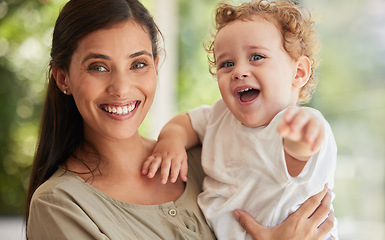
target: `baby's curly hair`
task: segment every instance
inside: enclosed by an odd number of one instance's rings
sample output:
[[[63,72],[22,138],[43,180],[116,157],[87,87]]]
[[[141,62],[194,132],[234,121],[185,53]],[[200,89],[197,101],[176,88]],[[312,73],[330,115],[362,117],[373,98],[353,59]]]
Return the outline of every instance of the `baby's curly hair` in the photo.
[[[292,1],[276,0],[253,0],[250,2],[246,2],[240,5],[233,5],[222,0],[218,4],[215,13],[215,26],[214,33],[211,34],[212,40],[207,40],[204,44],[205,49],[208,54],[209,66],[209,70],[212,75],[216,77],[216,66],[214,50],[215,40],[218,31],[228,24],[237,20],[252,21],[252,17],[256,15],[261,15],[267,20],[275,24],[282,33],[283,46],[291,58],[295,60],[302,56],[308,57],[311,63],[311,74],[309,79],[305,86],[301,88],[298,98],[298,104],[304,104],[309,102],[317,84],[317,80],[315,77],[314,71],[319,62],[316,55],[320,48],[320,42],[315,29],[315,24],[311,17],[310,13],[301,9],[296,2]]]

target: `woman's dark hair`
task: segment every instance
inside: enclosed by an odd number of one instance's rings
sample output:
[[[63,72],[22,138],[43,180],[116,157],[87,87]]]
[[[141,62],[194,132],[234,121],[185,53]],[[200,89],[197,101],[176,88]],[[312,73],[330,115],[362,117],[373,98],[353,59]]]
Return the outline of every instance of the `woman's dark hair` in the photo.
[[[30,204],[32,196],[36,189],[43,183],[50,178],[60,165],[64,163],[75,151],[85,143],[83,127],[83,120],[76,106],[72,96],[63,94],[57,86],[54,78],[52,74],[52,68],[56,67],[68,72],[72,56],[76,49],[81,39],[94,31],[107,28],[124,21],[131,20],[141,25],[148,34],[152,43],[152,50],[154,59],[157,57],[159,52],[158,41],[161,34],[152,17],[146,8],[137,0],[70,0],[62,9],[57,19],[53,33],[48,87],[45,100],[38,144],[32,167],[26,204],[26,224],[28,221]]]

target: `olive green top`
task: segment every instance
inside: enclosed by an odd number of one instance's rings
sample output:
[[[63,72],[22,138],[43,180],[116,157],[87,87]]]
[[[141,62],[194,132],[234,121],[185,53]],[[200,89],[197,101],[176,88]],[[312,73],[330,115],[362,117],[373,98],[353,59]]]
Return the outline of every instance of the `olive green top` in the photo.
[[[78,176],[61,168],[48,180],[37,189],[32,198],[27,231],[27,239],[70,239],[74,240],[95,239],[144,239],[148,240],[163,239],[203,239],[207,240],[215,238],[208,226],[202,213],[197,204],[197,197],[200,192],[204,176],[200,163],[200,148],[188,152],[189,160],[189,166],[188,179],[184,193],[174,202],[170,202],[158,205],[135,205],[119,201],[107,195],[95,188]]]

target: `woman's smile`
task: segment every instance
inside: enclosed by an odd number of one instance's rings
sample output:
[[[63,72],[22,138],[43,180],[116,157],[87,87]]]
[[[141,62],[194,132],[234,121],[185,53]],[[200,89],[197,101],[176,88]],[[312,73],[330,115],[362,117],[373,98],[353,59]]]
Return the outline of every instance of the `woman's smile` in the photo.
[[[122,105],[110,104],[102,104],[98,107],[102,110],[107,114],[107,116],[115,120],[123,120],[131,118],[135,113],[141,103],[141,101],[134,101],[130,103]]]

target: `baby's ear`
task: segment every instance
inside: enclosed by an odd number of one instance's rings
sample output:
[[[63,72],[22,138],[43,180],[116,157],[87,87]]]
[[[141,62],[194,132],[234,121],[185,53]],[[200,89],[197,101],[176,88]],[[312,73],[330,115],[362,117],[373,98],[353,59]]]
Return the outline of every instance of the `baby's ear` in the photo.
[[[67,72],[59,68],[55,67],[53,67],[52,70],[52,74],[54,78],[59,89],[66,94],[71,94],[71,91],[69,87],[68,80],[69,80]]]
[[[300,88],[304,86],[306,84],[310,77],[311,73],[311,64],[309,58],[305,56],[302,56],[298,58],[296,62],[296,74],[292,84],[292,86],[296,88]]]

